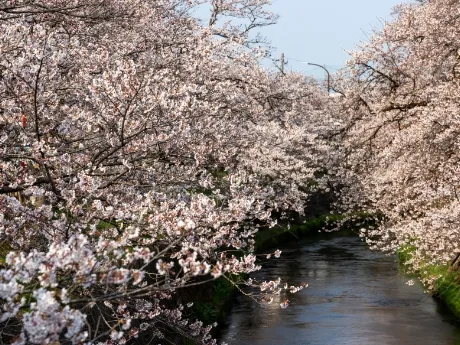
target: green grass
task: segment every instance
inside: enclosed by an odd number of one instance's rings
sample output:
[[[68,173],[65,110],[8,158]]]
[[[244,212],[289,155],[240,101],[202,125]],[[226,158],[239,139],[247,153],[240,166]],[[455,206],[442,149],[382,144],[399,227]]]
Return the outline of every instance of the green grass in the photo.
[[[218,306],[213,304],[212,302],[194,302],[193,309],[194,316],[205,324],[207,325],[211,324],[216,321],[217,321],[219,314]]]
[[[5,266],[6,262],[6,257],[7,255],[12,249],[11,245],[8,242],[4,241],[0,241],[0,267]]]
[[[436,292],[435,296],[443,301],[447,306],[456,316],[456,317],[460,318],[460,289],[459,280],[460,276],[458,272],[454,271],[450,271],[448,268],[444,268],[444,270],[436,272],[441,275],[436,282]]]
[[[422,262],[422,267],[418,270],[414,272],[417,277],[421,279],[421,281],[434,280],[434,284],[429,292],[436,298],[442,301],[451,311],[457,318],[460,318],[460,272],[451,268],[448,264],[442,265],[426,264],[424,266]],[[404,245],[397,252],[398,257],[401,264],[406,266],[405,268],[410,271],[411,266],[407,264],[407,261],[411,259],[413,254],[416,250],[415,246],[411,244]]]
[[[399,262],[404,265],[407,265],[407,262],[412,258],[413,254],[416,250],[416,247],[412,244],[406,244],[408,245],[401,246],[397,251],[397,255],[399,259]]]
[[[272,228],[260,230],[256,235],[255,242],[256,240],[255,248],[256,252],[264,251],[275,247],[288,241],[292,241],[305,236],[315,235],[324,228],[328,229],[332,229],[335,227],[335,223],[346,220],[348,216],[337,214],[333,214],[331,215],[324,215],[313,219],[305,220],[289,225],[282,223]],[[355,223],[356,221],[347,220],[340,228],[341,233],[346,234],[357,234],[358,230],[358,227]],[[359,217],[360,227],[364,227],[373,222],[373,216],[365,213],[358,213],[354,215]]]
[[[102,229],[100,230],[105,229],[116,228],[118,227],[114,224],[110,223],[106,221],[101,220],[97,225],[97,229]]]
[[[193,309],[193,313],[196,318],[204,323],[208,325],[217,322],[222,321],[224,314],[226,311],[229,300],[231,299],[235,291],[235,287],[225,278],[221,278],[213,282],[211,298],[204,301],[194,302]]]

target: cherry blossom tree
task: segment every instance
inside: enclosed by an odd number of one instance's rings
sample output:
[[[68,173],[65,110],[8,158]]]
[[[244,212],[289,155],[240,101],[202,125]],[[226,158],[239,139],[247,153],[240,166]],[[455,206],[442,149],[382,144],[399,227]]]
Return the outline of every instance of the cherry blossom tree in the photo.
[[[343,138],[343,151],[341,168],[336,167],[335,171],[343,188],[343,204],[349,209],[362,209],[378,215],[380,223],[377,228],[364,233],[368,241],[381,249],[393,251],[399,248],[416,247],[411,263],[415,269],[430,263],[440,264],[449,263],[456,260],[460,251],[459,222],[459,141],[460,57],[459,2],[448,0],[432,0],[398,6],[395,10],[396,19],[388,23],[357,51],[353,53],[346,69],[336,76],[335,88],[341,96],[335,98],[339,116],[342,126],[334,135]]]
[[[190,14],[205,1],[166,0],[144,1],[57,0],[5,1],[0,7],[0,144],[0,237],[6,257],[0,271],[1,341],[17,344],[87,343],[122,344],[147,334],[157,340],[175,333],[194,339],[197,343],[214,343],[209,334],[212,327],[189,317],[191,301],[181,301],[178,292],[219,278],[237,284],[259,285],[259,293],[250,296],[260,301],[271,300],[269,296],[296,292],[303,287],[292,287],[279,280],[259,283],[234,277],[261,269],[254,251],[254,234],[261,228],[275,225],[272,212],[304,211],[317,171],[324,163],[330,117],[325,105],[329,97],[313,81],[295,73],[282,76],[262,70],[258,60],[266,53],[249,34],[252,29],[272,23],[276,18],[264,8],[270,1],[258,0],[210,1],[210,21],[204,25]],[[238,23],[217,23],[225,17],[238,17]]]

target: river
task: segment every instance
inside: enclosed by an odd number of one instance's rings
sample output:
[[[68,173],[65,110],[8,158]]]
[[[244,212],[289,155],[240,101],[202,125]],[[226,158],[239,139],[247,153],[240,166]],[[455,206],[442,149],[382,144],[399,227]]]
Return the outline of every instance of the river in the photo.
[[[288,297],[292,304],[286,309],[281,309],[278,302],[271,305],[259,305],[243,295],[238,296],[227,321],[227,325],[223,331],[221,340],[231,345],[365,345],[447,345],[460,344],[460,323],[440,304],[423,291],[423,287],[417,282],[411,286],[406,283],[411,279],[400,271],[396,256],[386,256],[378,252],[372,251],[357,237],[345,237],[329,236],[321,238],[301,240],[286,246],[280,259],[272,260],[266,263],[263,269],[254,276],[259,279],[272,280],[279,277],[291,283],[307,282],[310,287]]]

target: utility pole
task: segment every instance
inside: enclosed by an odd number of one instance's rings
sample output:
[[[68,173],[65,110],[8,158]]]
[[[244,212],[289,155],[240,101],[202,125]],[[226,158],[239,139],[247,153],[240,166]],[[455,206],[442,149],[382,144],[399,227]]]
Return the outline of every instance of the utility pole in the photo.
[[[281,62],[280,60],[281,64],[280,69],[282,74],[284,75],[284,69],[285,61],[285,57],[284,53],[281,53]]]

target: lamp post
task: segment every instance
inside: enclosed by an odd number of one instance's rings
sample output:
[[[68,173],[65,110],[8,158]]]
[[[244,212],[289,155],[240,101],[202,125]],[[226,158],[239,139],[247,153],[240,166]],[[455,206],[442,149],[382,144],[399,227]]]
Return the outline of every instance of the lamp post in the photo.
[[[328,70],[323,66],[318,64],[312,63],[308,63],[306,64],[311,65],[319,67],[323,69],[327,74],[327,81],[328,93],[330,93],[331,87],[330,88],[331,81],[330,74]]]

